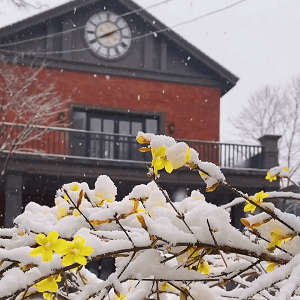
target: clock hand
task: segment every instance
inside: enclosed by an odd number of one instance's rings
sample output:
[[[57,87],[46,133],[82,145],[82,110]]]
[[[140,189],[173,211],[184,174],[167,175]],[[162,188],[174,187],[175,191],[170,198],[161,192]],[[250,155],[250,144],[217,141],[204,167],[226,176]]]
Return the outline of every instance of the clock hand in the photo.
[[[122,30],[128,27],[129,26],[124,26],[126,27],[116,29],[110,32],[104,34],[98,37],[99,39],[107,37],[112,35],[117,32]]]
[[[119,31],[119,29],[115,29],[117,30],[114,30],[110,32],[104,34],[98,37],[99,39],[107,37],[112,35],[118,31]]]

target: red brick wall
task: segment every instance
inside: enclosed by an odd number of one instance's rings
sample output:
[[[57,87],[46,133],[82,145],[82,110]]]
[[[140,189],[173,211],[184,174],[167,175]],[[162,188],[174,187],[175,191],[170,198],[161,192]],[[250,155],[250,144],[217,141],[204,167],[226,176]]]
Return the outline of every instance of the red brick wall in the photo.
[[[175,131],[172,137],[180,139],[193,139],[200,140],[219,141],[220,92],[219,88],[204,87],[189,85],[146,80],[113,76],[97,75],[79,72],[52,70],[56,83],[56,88],[61,94],[63,98],[72,98],[71,103],[92,106],[107,108],[118,108],[135,111],[163,113],[165,133],[167,134],[167,126],[171,123],[175,123]]]

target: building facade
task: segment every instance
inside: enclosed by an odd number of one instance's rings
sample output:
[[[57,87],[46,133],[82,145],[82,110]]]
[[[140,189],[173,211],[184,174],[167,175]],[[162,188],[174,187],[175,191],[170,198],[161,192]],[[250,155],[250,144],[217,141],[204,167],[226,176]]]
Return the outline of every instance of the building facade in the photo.
[[[139,153],[134,139],[138,131],[170,135],[179,140],[188,140],[191,145],[195,143],[201,159],[209,160],[223,166],[221,154],[227,149],[219,143],[220,111],[220,98],[234,86],[239,79],[232,74],[140,7],[130,0],[97,1],[93,0],[76,0],[0,30],[0,59],[2,64],[18,65],[19,73],[26,69],[43,67],[39,75],[40,82],[55,82],[55,89],[62,99],[67,99],[61,112],[53,117],[61,121],[58,127],[48,129],[40,136],[39,143],[27,144],[23,147],[35,151],[16,152],[11,156],[1,185],[2,211],[5,218],[4,225],[11,226],[14,218],[28,201],[38,201],[46,204],[53,201],[54,193],[64,182],[85,180],[91,184],[99,174],[107,174],[114,180],[119,190],[119,197],[125,196],[135,184],[149,181],[146,175],[146,163],[150,158]],[[255,191],[262,182],[265,172],[263,164],[263,148],[254,146],[246,151],[228,146],[236,156],[243,154],[238,161],[234,159],[224,171],[238,188],[245,188],[245,193]],[[181,170],[169,176],[161,176],[162,185],[175,194],[176,189],[205,189],[197,173]],[[207,196],[210,201],[222,203],[234,198],[232,192],[221,189],[213,196]],[[4,150],[0,159],[3,165],[7,154]],[[257,169],[245,169],[245,160],[249,166]],[[41,124],[40,131],[50,124]],[[1,98],[10,97],[3,91]],[[8,118],[3,126],[10,126]]]

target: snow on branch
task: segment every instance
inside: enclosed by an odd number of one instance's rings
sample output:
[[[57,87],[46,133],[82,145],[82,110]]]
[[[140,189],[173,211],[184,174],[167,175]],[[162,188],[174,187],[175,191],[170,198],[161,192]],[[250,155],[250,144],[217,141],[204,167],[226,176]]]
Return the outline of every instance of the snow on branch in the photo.
[[[145,145],[139,149],[143,152],[152,151],[152,166],[148,171],[149,183],[138,185],[124,198],[117,201],[117,188],[108,176],[100,175],[91,189],[86,183],[73,182],[64,185],[58,190],[52,208],[32,202],[27,205],[24,212],[14,220],[15,227],[10,229],[0,229],[0,300],[36,298],[43,296],[44,299],[106,299],[158,299],[174,300],[179,299],[298,299],[300,292],[298,286],[299,280],[300,218],[291,214],[284,213],[267,202],[267,198],[292,195],[260,192],[252,196],[248,196],[229,185],[218,166],[200,160],[196,151],[184,143],[178,143],[170,137],[141,133],[137,137],[137,142]],[[206,202],[203,194],[196,190],[180,202],[173,202],[166,191],[159,186],[159,173],[165,171],[170,173],[183,166],[197,172],[207,185],[207,191],[213,192],[220,184],[238,193],[238,203],[244,200],[245,208],[250,214],[241,220],[246,228],[243,233],[232,226],[229,213],[223,208]],[[98,279],[86,266],[88,262],[94,262],[110,256],[115,262],[115,269],[106,280]]]

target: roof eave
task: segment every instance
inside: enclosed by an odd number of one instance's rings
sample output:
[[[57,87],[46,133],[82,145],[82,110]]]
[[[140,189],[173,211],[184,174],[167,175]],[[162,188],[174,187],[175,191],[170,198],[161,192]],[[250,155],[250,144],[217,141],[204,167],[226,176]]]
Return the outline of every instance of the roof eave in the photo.
[[[140,10],[138,14],[147,21],[151,23],[157,30],[167,29],[161,33],[189,52],[195,57],[205,64],[219,75],[222,79],[222,94],[224,94],[234,87],[239,78],[237,77],[212,59],[186,40],[169,28],[146,10]],[[15,32],[48,20],[73,10],[75,6],[78,8],[97,1],[99,0],[74,0],[31,17],[0,29],[0,38],[7,36]],[[138,10],[142,8],[131,0],[118,0],[131,10]],[[155,23],[151,22],[155,19]]]

